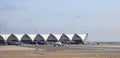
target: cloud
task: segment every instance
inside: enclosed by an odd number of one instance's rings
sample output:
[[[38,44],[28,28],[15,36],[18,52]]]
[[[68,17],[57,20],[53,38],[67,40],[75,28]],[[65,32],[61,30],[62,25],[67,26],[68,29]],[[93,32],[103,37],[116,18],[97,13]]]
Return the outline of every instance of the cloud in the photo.
[[[14,10],[25,9],[26,8],[25,5],[21,4],[11,4],[9,5],[2,5],[0,6],[0,10]]]

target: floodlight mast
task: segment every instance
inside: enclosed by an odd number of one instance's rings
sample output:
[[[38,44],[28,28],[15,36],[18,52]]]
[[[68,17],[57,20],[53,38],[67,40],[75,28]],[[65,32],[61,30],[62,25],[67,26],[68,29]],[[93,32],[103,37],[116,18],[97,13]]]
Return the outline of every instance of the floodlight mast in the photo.
[[[84,42],[85,44],[89,44],[88,34],[89,30],[88,32],[89,28],[89,24],[86,23],[83,27],[83,31],[81,28],[82,33],[85,33],[86,34]],[[82,17],[79,15],[76,17],[79,19]],[[85,20],[84,22],[89,22]]]
[[[85,40],[84,39],[85,44],[89,44],[88,33],[86,33]]]

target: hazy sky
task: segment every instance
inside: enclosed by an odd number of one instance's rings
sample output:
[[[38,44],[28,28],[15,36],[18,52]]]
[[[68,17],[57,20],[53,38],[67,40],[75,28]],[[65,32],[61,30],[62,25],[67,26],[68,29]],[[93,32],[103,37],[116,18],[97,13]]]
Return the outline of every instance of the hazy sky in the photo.
[[[120,0],[0,0],[0,33],[88,33],[89,35],[88,40],[93,41],[120,41],[120,4]]]

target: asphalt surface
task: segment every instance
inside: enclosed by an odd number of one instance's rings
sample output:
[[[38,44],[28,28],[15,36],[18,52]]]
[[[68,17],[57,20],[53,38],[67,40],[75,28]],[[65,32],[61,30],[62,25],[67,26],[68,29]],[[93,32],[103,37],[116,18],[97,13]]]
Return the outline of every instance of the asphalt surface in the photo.
[[[52,55],[120,55],[120,45],[66,45],[62,47],[55,47],[51,45],[37,45],[39,46],[31,45],[26,45],[22,46],[14,46],[15,47],[21,47],[19,48],[16,49],[20,49],[22,47],[22,48],[27,49],[37,49],[35,48],[39,49],[54,50],[72,50],[72,52],[33,52],[19,53],[0,53],[0,56],[9,56],[13,55],[22,56],[37,56]],[[9,48],[5,48],[7,49],[11,49],[10,46]],[[2,49],[0,46],[0,51]]]

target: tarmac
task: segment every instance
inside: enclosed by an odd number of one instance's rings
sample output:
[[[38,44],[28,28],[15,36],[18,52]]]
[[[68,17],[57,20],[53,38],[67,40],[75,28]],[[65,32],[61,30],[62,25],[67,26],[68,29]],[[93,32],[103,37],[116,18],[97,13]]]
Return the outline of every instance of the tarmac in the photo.
[[[70,55],[76,56],[80,55],[83,56],[88,55],[86,56],[97,55],[107,55],[120,56],[120,45],[66,45],[62,47],[55,47],[52,45],[37,45],[39,46],[31,45],[26,45],[22,46],[0,46],[0,50],[37,50],[35,49],[42,50],[52,50],[48,52],[26,52],[14,53],[16,52],[12,53],[14,52],[10,53],[0,53],[0,56],[10,56],[14,55],[19,56],[55,56],[53,55],[58,56],[56,55],[61,56],[72,56]],[[56,50],[73,50],[69,52],[60,52]]]

